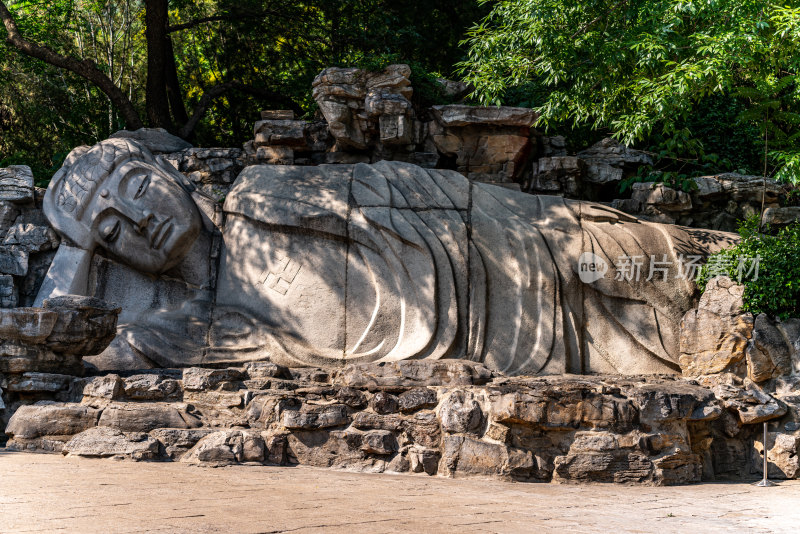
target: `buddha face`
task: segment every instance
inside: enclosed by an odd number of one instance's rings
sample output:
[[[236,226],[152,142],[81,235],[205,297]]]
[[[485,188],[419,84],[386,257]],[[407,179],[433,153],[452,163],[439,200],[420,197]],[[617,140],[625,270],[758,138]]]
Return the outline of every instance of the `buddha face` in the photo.
[[[170,172],[152,164],[140,161],[132,161],[117,168],[100,187],[86,212],[86,216],[91,217],[91,234],[95,243],[123,262],[141,271],[154,274],[163,272],[175,266],[181,261],[197,238],[201,227],[201,217],[197,207],[190,195]]]

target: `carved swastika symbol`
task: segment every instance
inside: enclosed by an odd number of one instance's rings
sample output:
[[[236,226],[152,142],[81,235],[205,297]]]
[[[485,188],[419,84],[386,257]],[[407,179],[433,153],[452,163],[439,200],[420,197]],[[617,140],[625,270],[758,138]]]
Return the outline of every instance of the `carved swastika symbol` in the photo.
[[[292,283],[301,269],[301,264],[287,257],[280,258],[272,270],[265,270],[262,274],[264,285],[282,295],[286,295]]]

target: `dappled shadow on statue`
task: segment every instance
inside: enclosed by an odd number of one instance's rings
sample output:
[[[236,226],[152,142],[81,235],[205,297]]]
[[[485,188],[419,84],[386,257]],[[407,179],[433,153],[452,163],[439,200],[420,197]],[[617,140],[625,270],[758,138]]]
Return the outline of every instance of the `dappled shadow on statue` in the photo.
[[[76,149],[53,180],[45,197],[45,213],[61,235],[76,245],[70,254],[90,264],[63,289],[66,271],[76,258],[58,257],[40,298],[78,288],[122,307],[118,339],[93,363],[109,371],[121,366],[222,366],[243,361],[270,360],[287,365],[337,367],[347,363],[427,358],[467,358],[511,374],[611,372],[634,373],[677,372],[679,321],[696,297],[693,281],[679,279],[677,261],[682,253],[704,255],[731,241],[727,234],[645,222],[603,205],[526,194],[470,181],[454,171],[424,169],[404,162],[309,167],[249,166],[239,175],[221,210],[164,161],[130,139],[110,139],[90,148]],[[578,258],[589,252],[607,267],[604,275],[589,282],[580,278]],[[621,258],[639,258],[645,265],[639,276],[614,276]],[[646,265],[653,257],[671,263],[655,275]]]

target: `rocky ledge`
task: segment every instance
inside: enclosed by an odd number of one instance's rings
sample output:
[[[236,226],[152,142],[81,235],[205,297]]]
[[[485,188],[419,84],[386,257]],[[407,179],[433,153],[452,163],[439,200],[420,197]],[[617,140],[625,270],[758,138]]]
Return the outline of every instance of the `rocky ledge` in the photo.
[[[19,406],[6,428],[10,450],[49,451],[75,456],[174,461],[213,466],[243,463],[316,466],[375,472],[415,473],[444,476],[488,476],[525,481],[599,481],[664,485],[756,475],[762,446],[758,440],[760,426],[744,424],[756,420],[794,418],[794,408],[755,385],[718,384],[720,395],[692,380],[664,376],[632,377],[610,376],[504,377],[475,362],[448,360],[348,366],[334,373],[318,369],[289,369],[265,361],[227,369],[149,370],[134,374],[71,378],[65,402],[42,401]],[[792,478],[798,474],[796,424],[788,422],[770,435],[771,475]],[[751,417],[754,409],[762,410],[760,418]],[[784,383],[784,390],[797,389]]]

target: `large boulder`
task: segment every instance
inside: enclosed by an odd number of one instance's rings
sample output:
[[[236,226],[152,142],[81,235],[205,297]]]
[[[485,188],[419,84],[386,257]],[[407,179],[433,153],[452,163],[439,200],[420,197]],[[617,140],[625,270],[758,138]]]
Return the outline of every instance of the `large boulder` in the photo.
[[[62,455],[95,458],[105,458],[128,459],[136,461],[147,460],[156,460],[162,458],[162,444],[154,438],[144,433],[125,433],[118,430],[106,427],[95,427],[80,433],[75,436],[65,444],[62,450]]]
[[[31,203],[34,199],[34,178],[30,167],[19,165],[15,165],[7,168],[0,168],[0,201],[6,201],[19,204]]]
[[[100,299],[71,295],[65,295],[46,299],[43,304],[43,309],[57,311],[57,320],[47,339],[47,347],[58,353],[85,356],[89,356],[101,353],[116,336],[117,319],[121,309],[110,305]]]
[[[63,404],[58,404],[47,402],[41,402],[33,405],[21,406],[11,418],[4,432],[15,439],[33,439],[45,436],[72,436],[97,425],[100,414],[100,410],[87,406],[69,403]]]
[[[742,372],[735,367],[744,361],[746,350],[753,331],[754,320],[751,314],[741,312],[744,287],[735,283],[727,277],[716,277],[709,281],[697,308],[687,311],[681,322],[680,353],[679,362],[684,375],[693,376],[717,373],[728,370]]]

